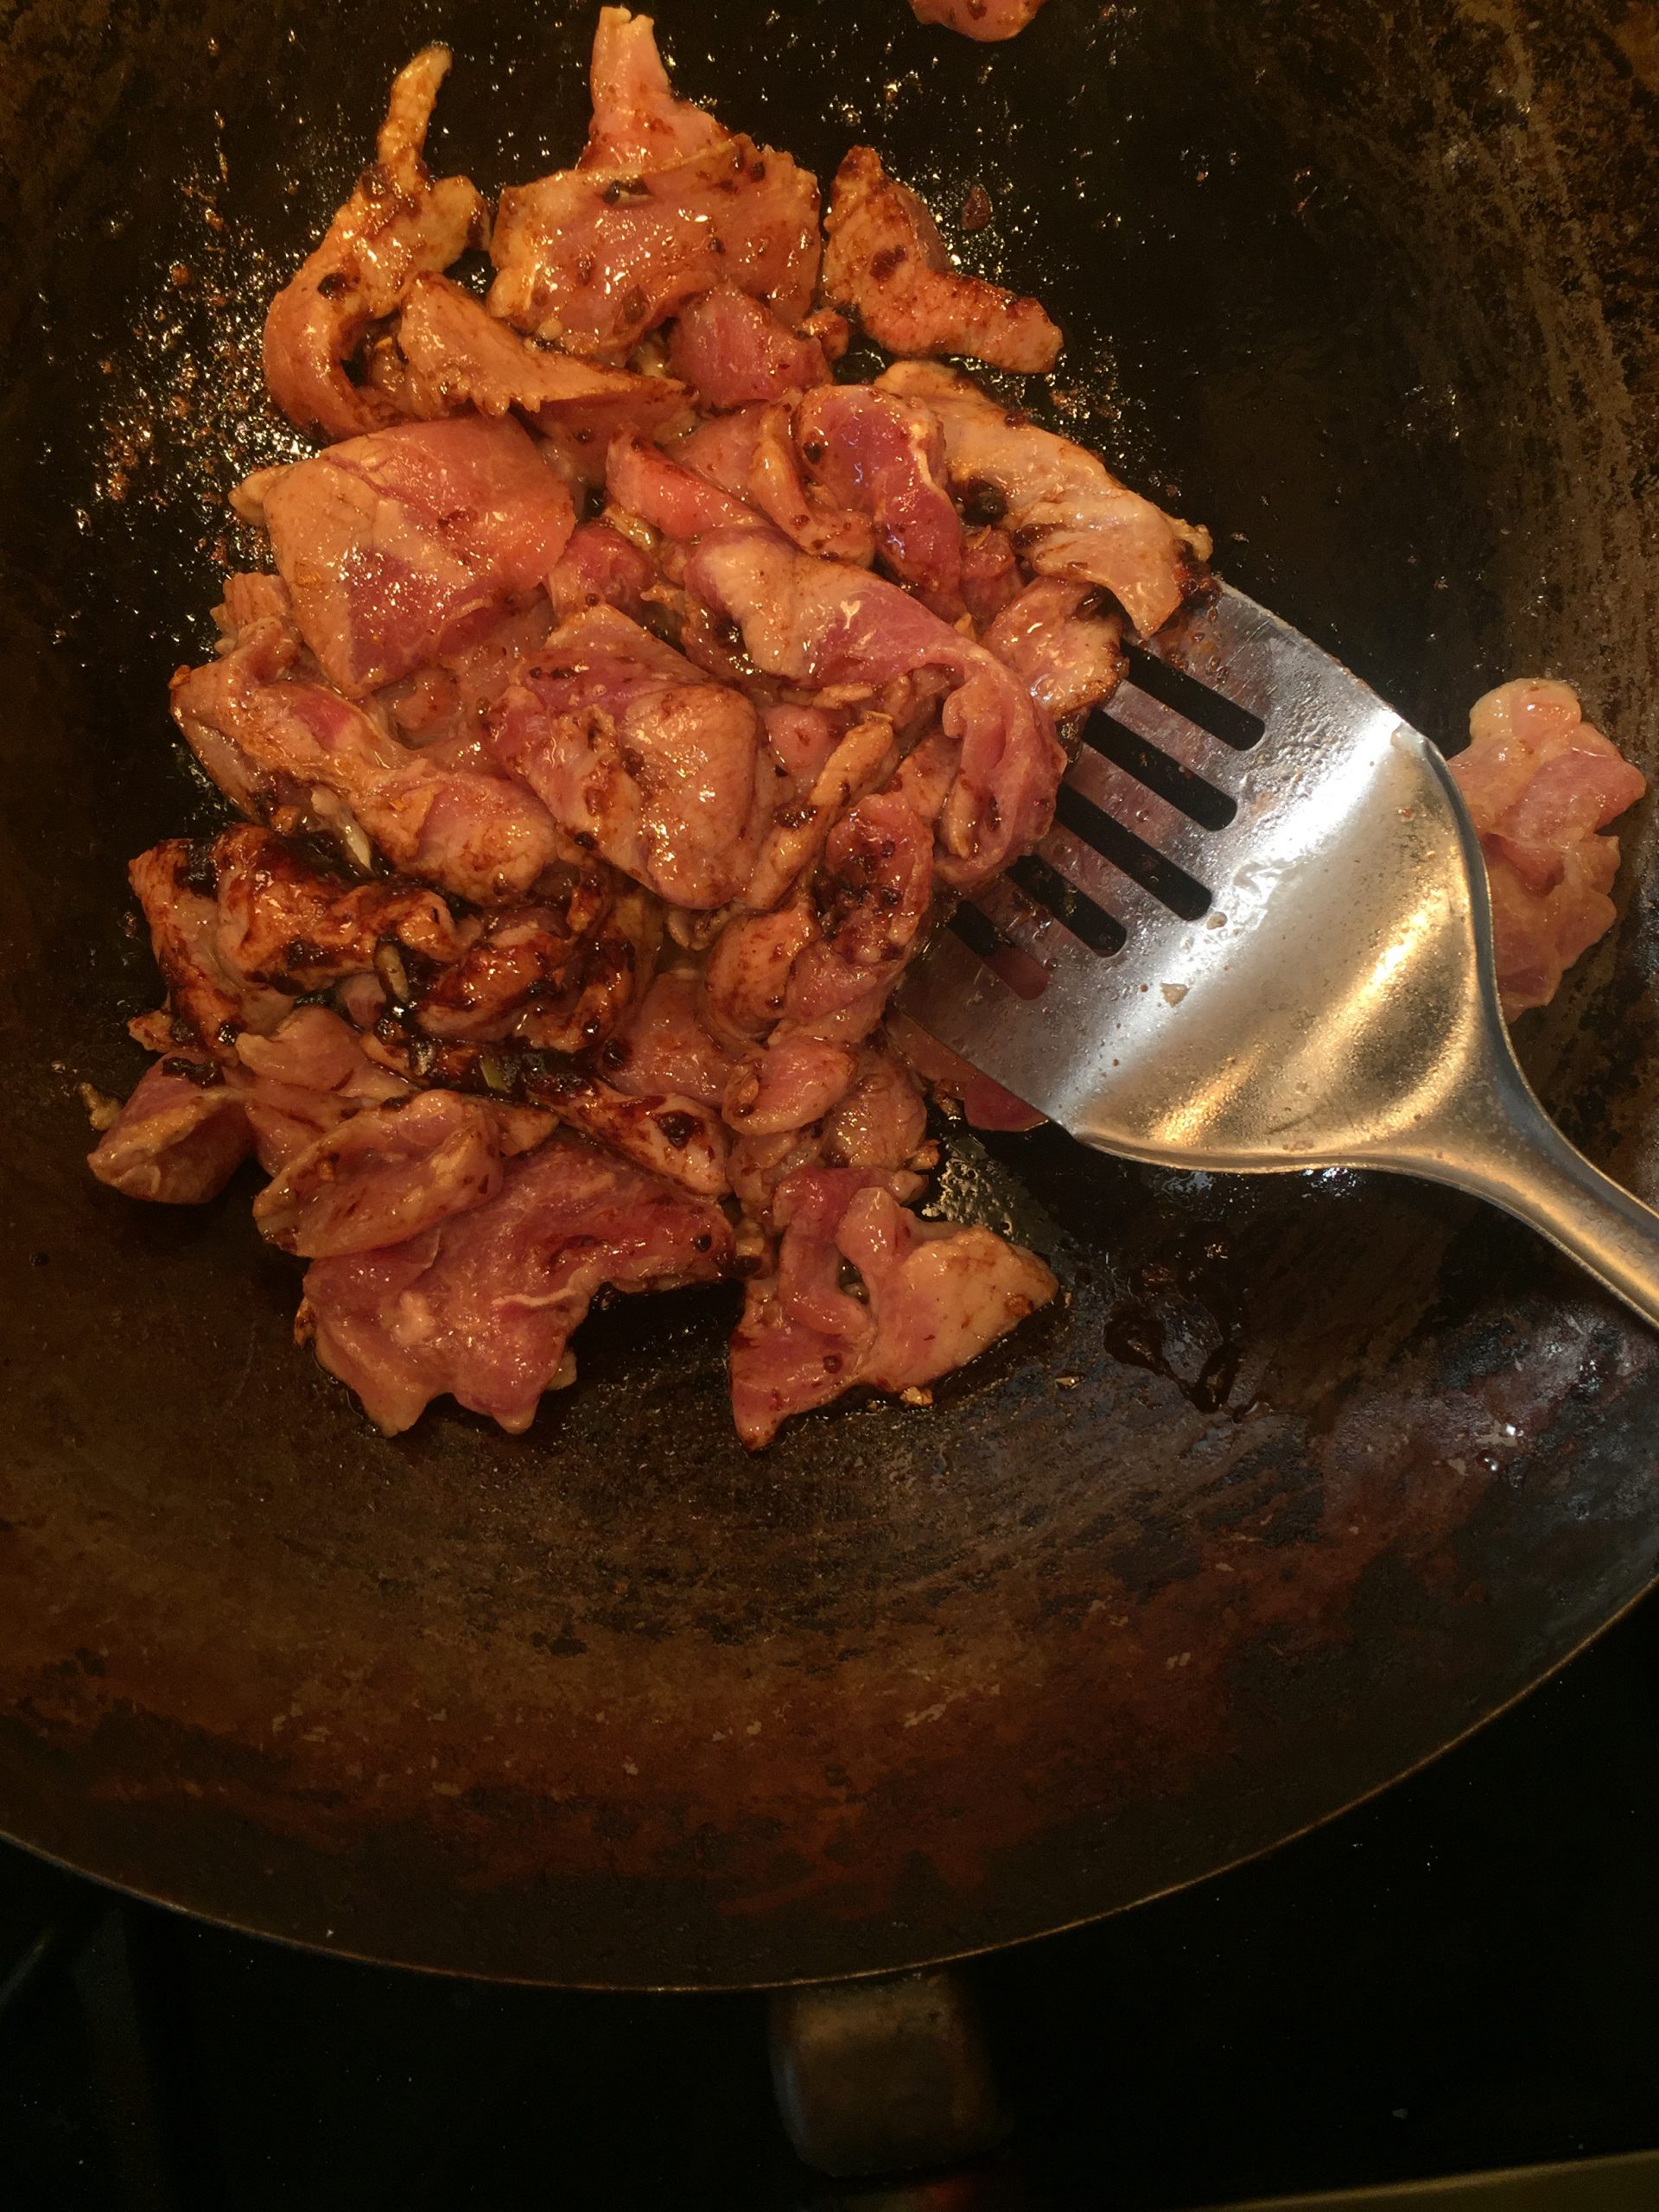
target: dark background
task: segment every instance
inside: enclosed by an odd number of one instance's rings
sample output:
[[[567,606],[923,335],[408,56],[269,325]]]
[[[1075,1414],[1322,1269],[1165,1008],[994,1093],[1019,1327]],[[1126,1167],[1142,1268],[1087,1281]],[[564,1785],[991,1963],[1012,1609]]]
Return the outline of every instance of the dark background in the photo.
[[[1659,1598],[1649,1600],[1554,1681],[1434,1765],[1369,1805],[1256,1864],[1099,1925],[1001,1955],[975,1967],[1019,2124],[1014,2147],[1039,2205],[1160,2209],[1262,2193],[1608,2152],[1659,2145],[1654,1990],[1659,1973]],[[652,2207],[784,2212],[813,2195],[772,2109],[760,1996],[605,1996],[523,1989],[409,1974],[304,1954],[135,1905],[49,1961],[0,2016],[0,2203],[7,2212],[444,2212]],[[54,1916],[67,1937],[108,1895],[11,1851],[0,1857],[0,1973]],[[124,1940],[138,2002],[123,1997]]]

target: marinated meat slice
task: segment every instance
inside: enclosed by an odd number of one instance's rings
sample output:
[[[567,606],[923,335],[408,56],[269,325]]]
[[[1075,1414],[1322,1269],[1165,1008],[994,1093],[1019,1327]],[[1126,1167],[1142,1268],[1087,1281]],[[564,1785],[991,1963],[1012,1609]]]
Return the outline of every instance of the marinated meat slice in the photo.
[[[686,303],[670,330],[668,359],[673,375],[691,388],[703,409],[722,412],[827,383],[831,372],[817,338],[794,331],[767,308],[733,285],[724,283]]]
[[[848,1095],[857,1071],[857,1053],[851,1048],[785,1023],[776,1029],[764,1047],[752,1050],[731,1070],[721,1107],[727,1125],[743,1136],[773,1136],[817,1123]]]
[[[1450,764],[1480,840],[1491,887],[1497,966],[1504,1012],[1510,1018],[1553,997],[1567,968],[1611,926],[1616,916],[1610,893],[1620,859],[1618,839],[1600,833],[1643,794],[1647,780],[1583,715],[1578,697],[1567,685],[1546,679],[1517,679],[1485,694],[1471,711],[1471,745]]]
[[[514,409],[533,418],[538,429],[551,430],[563,425],[652,435],[691,418],[683,386],[667,378],[639,374],[583,360],[524,340],[489,312],[473,295],[445,277],[421,276],[410,288],[397,326],[397,346],[408,372],[403,391],[407,411],[426,416],[446,416],[469,406],[486,416],[501,417]]]
[[[172,1055],[151,1065],[88,1160],[92,1173],[100,1181],[131,1198],[164,1204],[197,1204],[215,1197],[253,1147],[253,1134],[240,1093],[227,1084],[213,1063],[192,1056]]]
[[[986,629],[982,643],[1018,676],[1040,706],[1057,720],[1083,712],[1103,702],[1116,690],[1126,666],[1121,615],[1100,610],[1098,593],[1091,587],[1059,577],[1039,577],[1020,592]]]
[[[642,620],[645,594],[656,582],[656,571],[648,556],[602,518],[579,525],[549,580],[548,588],[554,613],[560,620],[602,604],[610,604],[636,621]]]
[[[772,912],[739,915],[727,924],[712,948],[703,973],[702,1014],[715,1036],[738,1046],[765,1034],[785,1014],[788,982],[798,957],[821,938],[821,928],[815,905],[803,888],[786,905]]]
[[[635,1096],[685,1096],[718,1112],[731,1071],[732,1060],[703,1026],[700,1014],[701,983],[696,970],[673,969],[658,975],[631,1020],[600,1050],[598,1063],[614,1088]]]
[[[981,42],[1007,41],[1026,29],[1039,12],[1045,0],[910,0],[918,22],[945,27]]]
[[[402,1242],[495,1196],[503,1180],[499,1128],[489,1108],[449,1091],[433,1090],[358,1113],[288,1160],[254,1203],[253,1216],[265,1236],[285,1249],[311,1259],[365,1252]]]
[[[934,611],[951,621],[964,610],[962,592],[963,531],[959,518],[943,482],[945,448],[938,420],[926,407],[861,386],[826,385],[804,396],[795,413],[795,439],[812,481],[840,506],[870,517],[882,563],[899,581],[913,588]]]
[[[937,670],[952,684],[943,707],[944,732],[959,748],[954,780],[939,817],[940,872],[955,885],[980,883],[1033,843],[1048,827],[1065,758],[1046,715],[1000,661],[937,617],[900,588],[850,567],[807,559],[771,531],[752,529],[717,533],[702,543],[686,565],[687,592],[715,615],[739,625],[748,656],[760,670],[809,687],[884,684],[921,671]]]
[[[694,127],[674,102],[669,120],[676,143],[690,149],[659,163],[652,124],[664,119],[661,107],[632,108],[633,124],[617,121],[630,110],[626,96],[607,106],[594,162],[503,192],[490,248],[499,272],[487,302],[492,312],[525,332],[578,354],[620,359],[649,332],[698,296],[725,283],[772,307],[787,323],[798,324],[811,306],[820,257],[817,181],[788,156],[709,124],[701,145],[690,144]],[[640,84],[650,19],[637,17],[626,29],[629,82]],[[625,43],[620,27],[605,34],[617,52]],[[607,167],[624,147],[632,149],[620,168]]]
[[[209,1052],[227,1048],[238,1032],[244,1028],[274,1031],[290,1011],[291,996],[263,986],[240,967],[226,950],[213,861],[188,839],[167,840],[137,857],[129,868],[129,880],[146,918],[155,959],[162,975],[172,1020]]]
[[[656,45],[652,17],[608,5],[600,10],[590,67],[592,117],[587,144],[578,163],[582,168],[628,176],[673,165],[726,142],[730,135],[708,111],[675,96]]]
[[[933,219],[915,194],[887,175],[878,154],[868,147],[854,147],[836,170],[827,219],[823,288],[830,302],[855,314],[866,333],[888,352],[904,355],[965,355],[1010,371],[1042,372],[1052,368],[1063,336],[1038,302],[953,269]]]
[[[950,487],[981,523],[1004,523],[1021,558],[1034,572],[1097,585],[1114,593],[1141,636],[1149,636],[1171,617],[1193,587],[1211,549],[1208,533],[1166,514],[1116,481],[1094,454],[989,398],[966,378],[936,364],[904,362],[884,372],[877,388],[925,403],[938,418],[944,431]]]
[[[514,1433],[528,1427],[543,1391],[575,1379],[566,1345],[601,1286],[639,1291],[718,1278],[732,1264],[733,1231],[718,1205],[692,1197],[577,1140],[557,1136],[507,1166],[499,1195],[402,1243],[378,1252],[317,1260],[308,1272],[300,1327],[313,1336],[321,1363],[356,1392],[375,1424],[390,1433],[408,1428],[432,1399],[446,1393]]]
[[[287,677],[296,653],[295,642],[275,620],[255,624],[224,658],[173,679],[173,713],[205,768],[244,811],[269,819],[280,830],[311,828],[337,837],[355,860],[367,863],[371,839],[394,868],[486,905],[523,896],[564,849],[552,819],[528,791],[497,775],[448,766],[397,744],[368,714],[320,684]]]
[[[359,1036],[338,1015],[321,1007],[296,1008],[271,1036],[245,1033],[238,1038],[226,1067],[227,1077],[242,1094],[262,1166],[273,1175],[312,1144],[316,1136],[356,1113],[413,1095],[404,1080],[370,1059]]]
[[[730,1353],[734,1414],[741,1440],[753,1448],[771,1441],[783,1421],[861,1385],[893,1392],[918,1390],[966,1363],[1054,1296],[1055,1277],[1034,1255],[982,1228],[918,1221],[902,1208],[881,1179],[857,1169],[806,1168],[787,1178],[776,1190],[772,1211],[782,1230],[772,1271],[752,1279]],[[863,1298],[842,1287],[843,1263],[857,1271]]]
[[[755,518],[741,499],[728,495],[705,475],[645,440],[620,437],[611,444],[607,458],[605,475],[607,495],[613,506],[675,540],[690,541],[721,527],[740,525]]]
[[[793,439],[791,410],[784,402],[745,406],[676,442],[674,458],[742,505],[728,518],[733,522],[759,516],[771,522],[804,550],[820,557],[868,563],[874,550],[874,533],[866,517],[840,507],[821,490],[807,482]]]
[[[504,699],[492,741],[495,760],[531,787],[567,833],[674,906],[716,908],[740,894],[753,868],[780,779],[766,751],[756,711],[740,693],[715,683],[677,652],[613,608],[601,606],[562,626]]]
[[[321,242],[270,306],[264,333],[264,371],[272,397],[300,429],[331,438],[351,437],[394,422],[397,411],[381,392],[353,383],[345,369],[372,324],[395,313],[418,274],[444,270],[468,247],[484,244],[487,213],[476,188],[462,176],[432,181],[421,156],[433,104],[452,59],[447,48],[431,45],[419,53],[393,80],[388,116],[378,134],[376,161],[365,169]]]
[[[590,873],[565,908],[532,905],[516,906],[494,915],[471,949],[425,988],[403,995],[415,1020],[424,1033],[436,1038],[494,1041],[515,1033],[524,1010],[556,998],[591,949],[591,936],[608,902],[597,873]]]
[[[225,971],[246,981],[269,983],[294,995],[321,988],[346,975],[372,969],[388,946],[426,962],[446,963],[461,959],[478,925],[459,923],[445,901],[433,891],[416,886],[353,882],[315,870],[270,830],[245,823],[226,830],[207,846],[188,848],[185,866],[198,882],[210,885],[217,909],[216,945]]]
[[[570,494],[517,423],[467,418],[404,424],[333,447],[316,458],[272,474],[262,486],[262,510],[299,629],[330,682],[355,699],[482,639],[505,611],[536,596],[564,550],[575,524]]]
[[[890,1052],[867,1045],[859,1049],[854,1084],[824,1122],[820,1151],[824,1166],[887,1173],[931,1166],[937,1163],[938,1147],[927,1145],[925,1103],[907,1067]]]
[[[528,603],[502,616],[474,643],[422,665],[397,683],[378,690],[368,703],[374,715],[388,719],[397,735],[446,767],[487,767],[481,747],[489,711],[517,673],[519,664],[538,648],[556,622],[551,594],[570,554],[569,545],[547,581],[547,592],[538,591]]]
[[[845,810],[884,783],[896,762],[893,723],[885,715],[868,715],[842,736],[805,791],[792,797],[778,810],[744,894],[743,904],[760,912],[776,906],[792,882],[817,859],[833,827]],[[777,747],[771,716],[767,717],[768,741],[775,753]]]
[[[1014,545],[1007,532],[991,524],[969,529],[962,541],[961,590],[967,610],[977,627],[982,631],[1023,587]]]

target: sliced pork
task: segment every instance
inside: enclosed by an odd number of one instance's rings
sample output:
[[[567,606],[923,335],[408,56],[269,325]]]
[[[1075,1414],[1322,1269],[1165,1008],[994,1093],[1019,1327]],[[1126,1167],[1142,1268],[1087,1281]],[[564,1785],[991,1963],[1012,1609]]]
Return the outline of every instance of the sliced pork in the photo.
[[[938,364],[898,364],[880,378],[877,388],[925,403],[938,418],[944,435],[950,487],[980,522],[1005,525],[1020,559],[1035,573],[1097,585],[1114,593],[1141,636],[1150,635],[1172,616],[1194,586],[1211,549],[1208,533],[1173,518],[1116,481],[1094,454],[988,397],[972,381]]]
[[[937,670],[953,685],[942,708],[944,731],[959,748],[954,779],[940,817],[941,874],[959,887],[982,881],[1035,842],[1047,829],[1065,760],[1046,715],[1000,661],[890,583],[841,564],[810,560],[770,531],[721,531],[702,543],[686,566],[687,589],[715,614],[739,626],[747,655],[761,670],[811,687],[879,686],[921,671]]]
[[[1015,36],[1032,22],[1045,0],[910,0],[912,10],[920,23],[946,27],[979,42],[1002,41]]]
[[[363,1252],[401,1242],[496,1195],[503,1180],[498,1124],[487,1107],[450,1092],[433,1090],[358,1113],[289,1160],[254,1203],[254,1218],[266,1236],[285,1249],[311,1259]]]
[[[200,1204],[217,1195],[253,1148],[254,1136],[240,1093],[226,1084],[217,1065],[200,1057],[175,1055],[152,1064],[88,1160],[92,1173],[101,1182],[133,1198],[162,1204]]]
[[[887,175],[878,154],[865,146],[847,154],[836,175],[827,221],[823,286],[827,299],[855,314],[864,331],[887,352],[909,356],[963,355],[1011,371],[1042,372],[1052,368],[1062,345],[1062,334],[1038,302],[954,269],[933,219],[914,192]]]
[[[259,502],[299,630],[331,683],[355,699],[480,639],[507,609],[537,594],[565,549],[575,524],[570,494],[517,423],[466,416],[441,422],[404,424],[333,447],[315,459],[271,474],[263,481]]]
[[[301,429],[333,438],[352,437],[395,421],[397,410],[382,393],[353,381],[346,368],[372,323],[395,314],[416,276],[448,268],[467,247],[483,245],[488,225],[485,206],[475,188],[463,176],[432,181],[421,156],[436,92],[451,64],[447,48],[428,46],[396,77],[376,153],[321,242],[270,307],[263,340],[264,374],[273,398]]]
[[[840,505],[870,517],[883,564],[898,581],[912,587],[934,611],[950,621],[963,611],[962,524],[942,480],[944,464],[943,435],[937,419],[925,406],[855,385],[831,385],[806,395],[795,412],[795,436],[811,480]]]
[[[1618,838],[1602,833],[1646,791],[1646,779],[1584,717],[1577,696],[1565,683],[1518,678],[1484,695],[1471,713],[1471,745],[1449,764],[1480,839],[1491,889],[1497,965],[1504,1011],[1510,1018],[1553,997],[1567,968],[1612,925],[1616,913],[1610,894],[1620,857]]]
[[[769,1442],[785,1420],[861,1386],[892,1392],[917,1391],[969,1360],[1052,1297],[1058,1286],[1051,1271],[1032,1254],[986,1230],[918,1221],[899,1204],[881,1179],[858,1169],[804,1169],[779,1186],[772,1208],[782,1231],[773,1269],[752,1280],[731,1351],[733,1403],[740,1436],[752,1448]],[[862,1294],[842,1286],[849,1268]]]
[[[830,365],[817,338],[794,330],[760,302],[729,283],[721,284],[686,304],[672,325],[668,340],[668,361],[673,374],[693,391],[702,408],[719,413],[829,382]]]
[[[983,644],[1020,677],[1038,703],[1056,721],[1088,710],[1107,699],[1121,680],[1126,664],[1121,616],[1100,607],[1100,594],[1092,588],[1065,578],[1045,576],[1026,586],[995,618],[984,632]]]
[[[558,629],[504,699],[492,741],[495,761],[529,785],[569,836],[677,906],[715,908],[740,894],[752,869],[772,811],[779,775],[764,747],[759,715],[741,693],[711,681],[702,671],[614,608],[598,606]]]
[[[320,1259],[308,1271],[302,1323],[324,1366],[354,1390],[374,1423],[388,1433],[408,1429],[431,1400],[446,1394],[515,1433],[528,1427],[543,1391],[575,1379],[567,1343],[601,1286],[637,1291],[715,1279],[732,1264],[733,1232],[722,1211],[579,1141],[559,1135],[507,1165],[499,1194],[406,1241],[378,1251]]]
[[[645,335],[696,297],[725,283],[772,308],[786,323],[798,324],[811,306],[819,266],[818,196],[815,180],[787,156],[729,132],[670,93],[645,16],[620,22],[612,10],[601,41],[607,66],[596,68],[595,130],[578,168],[503,192],[490,246],[499,274],[490,293],[489,310],[526,333],[578,354],[619,360]]]

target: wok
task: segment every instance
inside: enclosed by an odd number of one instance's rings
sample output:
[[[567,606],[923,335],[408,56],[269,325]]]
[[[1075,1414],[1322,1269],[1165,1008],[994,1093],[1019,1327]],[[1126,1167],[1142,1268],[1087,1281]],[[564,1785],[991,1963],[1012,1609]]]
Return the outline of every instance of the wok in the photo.
[[[391,70],[430,35],[455,47],[435,151],[489,188],[568,159],[581,138],[591,7],[27,0],[9,21],[0,103],[8,179],[0,709],[5,739],[4,1472],[0,1506],[0,1829],[106,1879],[244,1927],[391,1961],[565,1984],[718,1986],[838,1975],[969,1953],[1120,1908],[1269,1847],[1418,1764],[1533,1684],[1639,1594],[1656,1571],[1659,1345],[1525,1233],[1443,1192],[1348,1174],[1230,1182],[1103,1162],[1055,1136],[952,1142],[943,1194],[1044,1250],[1067,1299],[917,1409],[883,1403],[811,1416],[753,1459],[732,1438],[721,1372],[735,1293],[618,1302],[581,1334],[582,1379],[516,1442],[451,1408],[387,1441],[289,1339],[296,1270],[255,1236],[242,1189],[201,1211],[141,1208],[92,1182],[79,1081],[124,1093],[141,1065],[121,1027],[156,990],[125,918],[128,855],[217,810],[181,763],[163,710],[167,673],[204,650],[236,475],[294,447],[258,392],[256,340],[265,302],[365,158]],[[1052,411],[1177,510],[1214,523],[1225,573],[1347,658],[1419,725],[1453,741],[1476,692],[1511,672],[1560,671],[1649,769],[1657,766],[1650,522],[1659,368],[1659,17],[1650,5],[1173,0],[1142,8],[1058,0],[1011,47],[986,49],[915,25],[901,0],[659,0],[681,86],[826,175],[864,137],[948,215],[982,183],[996,219],[963,245],[976,266],[1042,293],[1071,334]],[[1523,1045],[1545,1097],[1594,1156],[1648,1198],[1659,1196],[1649,837],[1628,836],[1625,921]]]

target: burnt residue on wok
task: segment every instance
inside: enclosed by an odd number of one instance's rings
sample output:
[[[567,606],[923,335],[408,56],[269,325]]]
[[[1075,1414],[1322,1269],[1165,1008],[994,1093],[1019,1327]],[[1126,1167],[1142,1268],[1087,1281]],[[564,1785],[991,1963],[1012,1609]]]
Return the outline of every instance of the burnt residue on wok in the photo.
[[[441,156],[491,187],[575,146],[591,11],[117,9],[101,16],[47,0],[13,19],[1,127],[17,246],[0,301],[4,349],[5,1128],[8,1452],[0,1485],[0,1827],[110,1878],[254,1928],[425,1966],[578,1982],[716,1984],[874,1968],[1004,1941],[1121,1905],[1271,1843],[1428,1755],[1548,1669],[1646,1585],[1659,1531],[1649,1466],[1659,1377],[1649,1338],[1519,1232],[1442,1194],[1354,1176],[1220,1183],[1088,1160],[1058,1135],[957,1145],[951,1192],[1052,1258],[1068,1302],[921,1409],[810,1417],[756,1465],[725,1426],[721,1299],[594,1318],[581,1392],[513,1445],[454,1413],[394,1443],[369,1437],[330,1385],[294,1372],[286,1263],[261,1256],[238,1204],[194,1219],[143,1216],[85,1181],[81,1080],[118,1092],[137,1071],[118,1031],[153,987],[119,914],[126,854],[176,825],[190,789],[163,721],[165,676],[203,643],[180,611],[210,604],[223,489],[286,435],[245,409],[257,372],[211,333],[249,331],[361,156],[392,69],[429,35],[457,49]],[[1521,665],[1558,671],[1650,771],[1653,605],[1638,502],[1654,461],[1653,107],[1640,11],[1567,8],[1540,29],[1502,5],[1185,10],[1178,53],[1155,11],[1051,4],[1022,39],[990,54],[918,27],[896,0],[840,0],[828,100],[823,5],[661,7],[683,87],[823,170],[863,135],[947,211],[982,187],[995,213],[968,241],[976,266],[1051,301],[1071,340],[1048,404],[1153,494],[1217,523],[1220,566],[1359,666],[1425,728],[1448,732],[1477,689]],[[1651,1193],[1653,936],[1639,891],[1622,931],[1526,1042],[1553,1103],[1614,1172]]]

